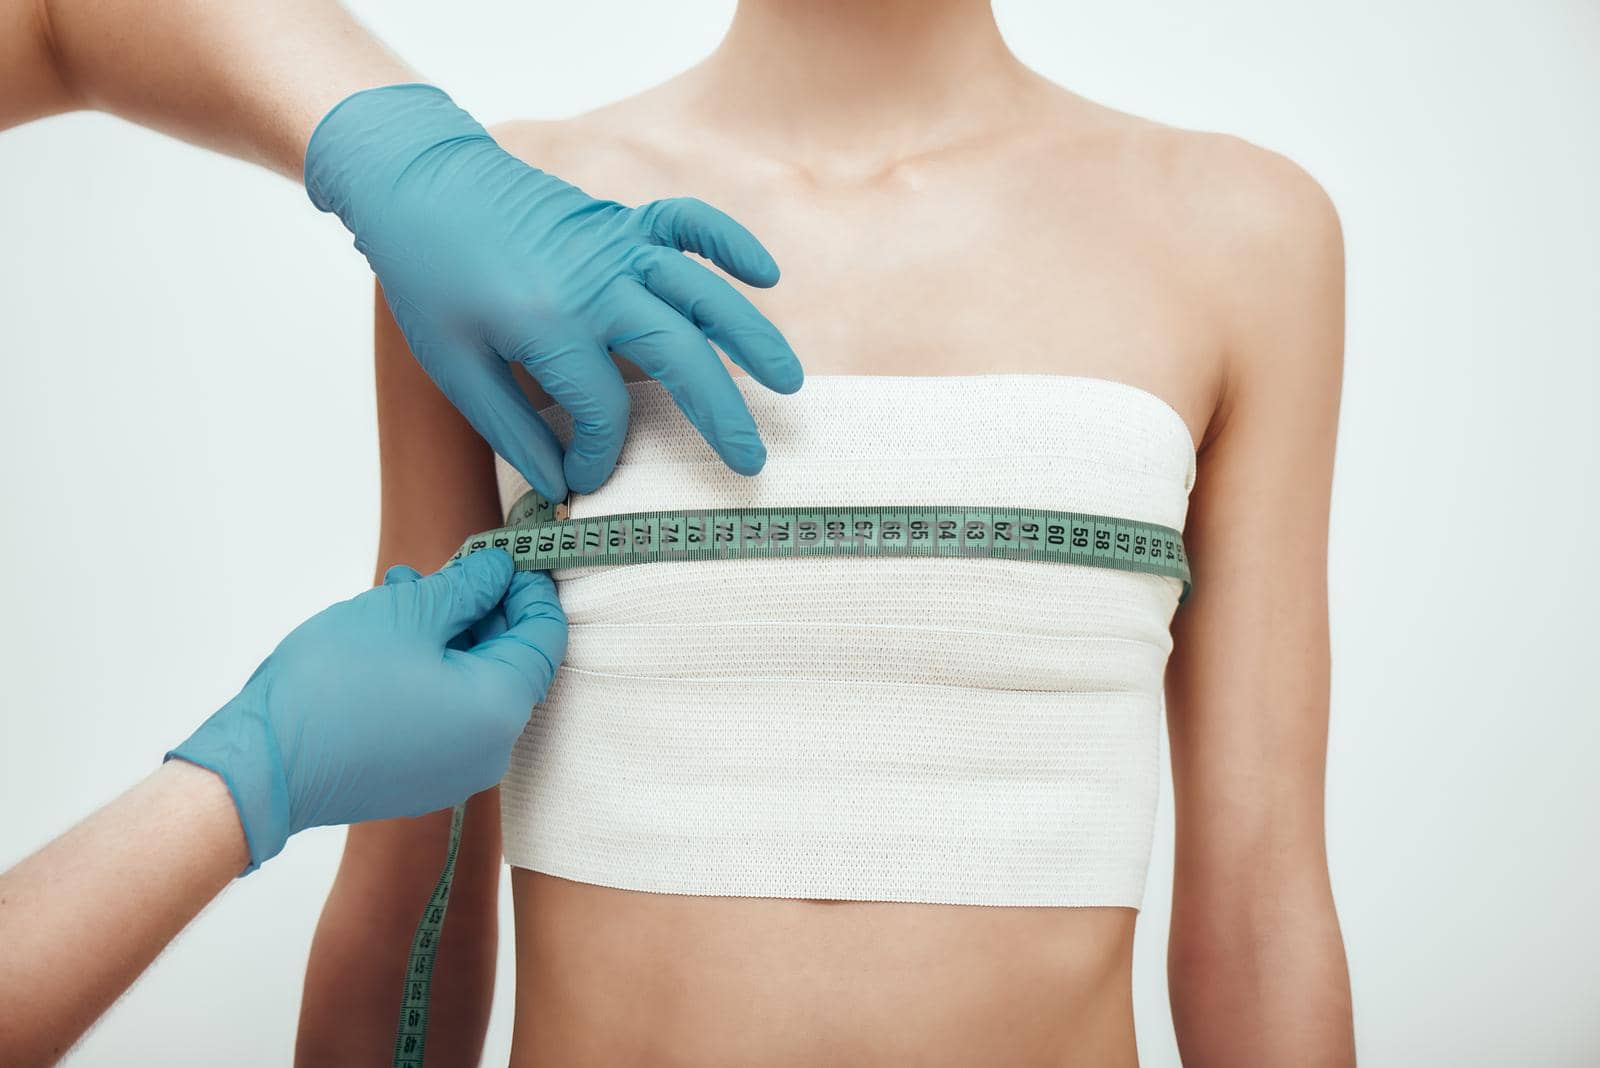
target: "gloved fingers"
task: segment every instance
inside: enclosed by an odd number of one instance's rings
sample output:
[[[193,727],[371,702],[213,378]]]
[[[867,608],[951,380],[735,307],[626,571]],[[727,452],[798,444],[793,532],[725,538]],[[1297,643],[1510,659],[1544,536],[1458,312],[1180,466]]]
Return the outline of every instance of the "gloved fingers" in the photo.
[[[677,252],[653,248],[640,256],[636,268],[645,286],[706,334],[732,361],[764,385],[780,393],[794,393],[803,384],[803,368],[782,334],[751,302],[721,277]]]
[[[491,670],[493,685],[512,687],[507,704],[512,707],[519,729],[531,707],[543,698],[565,653],[567,638],[567,620],[560,606],[552,580],[546,572],[517,572],[504,599],[504,614],[507,624],[503,633],[479,643],[465,654]]]
[[[754,475],[763,467],[767,452],[737,385],[703,335],[674,310],[641,288],[618,319],[618,335],[610,343],[610,348],[639,366],[645,373],[660,381],[692,424],[730,468],[741,474]]]
[[[505,626],[500,610],[495,608],[447,642],[445,648],[460,651],[464,651],[504,630]]]
[[[497,454],[505,458],[547,500],[564,500],[567,488],[563,477],[560,441],[538,414],[515,380],[508,365],[495,353],[466,344],[440,345],[426,349],[427,359],[423,359],[417,344],[412,347],[432,379]]]
[[[450,647],[466,650],[496,637],[505,632],[508,626],[505,615],[503,602],[491,610],[454,640]],[[516,581],[514,575],[512,589]]]
[[[406,564],[395,564],[388,568],[385,573],[382,585],[387,586],[396,585],[402,583],[416,581],[422,577],[420,572]]]
[[[480,620],[450,640],[446,647],[461,650],[467,649],[478,642],[494,636],[505,629],[503,614],[497,609],[491,611]],[[396,564],[387,569],[382,584],[386,586],[398,585],[419,580],[422,576],[416,569],[404,564]]]
[[[564,621],[565,617],[554,581],[548,571],[530,570],[515,572],[505,597],[503,606],[508,627],[529,619],[544,618],[552,614]],[[557,660],[564,649],[558,651]]]
[[[514,571],[510,555],[499,549],[485,549],[464,557],[433,574],[409,584],[393,587],[404,617],[413,620],[427,636],[444,646],[485,617],[498,606],[510,586]]]
[[[612,473],[625,438],[631,401],[618,368],[603,348],[591,340],[573,341],[550,355],[527,354],[518,359],[554,401],[571,414],[573,431],[563,462],[565,482],[575,492],[586,493],[598,488]],[[567,494],[553,495],[529,481],[549,501],[562,501]]]
[[[727,214],[693,197],[676,197],[652,202],[637,209],[651,243],[698,254],[714,263],[727,273],[750,285],[765,288],[775,285],[779,278],[779,268],[770,254],[753,234]]]

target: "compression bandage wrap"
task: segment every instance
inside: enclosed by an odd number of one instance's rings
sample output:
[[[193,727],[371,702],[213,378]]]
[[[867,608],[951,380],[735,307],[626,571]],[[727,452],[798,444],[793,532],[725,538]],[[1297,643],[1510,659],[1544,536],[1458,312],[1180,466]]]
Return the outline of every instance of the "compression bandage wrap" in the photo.
[[[1152,574],[991,559],[833,558],[653,563],[621,568],[570,568],[554,572],[570,628],[567,658],[518,743],[501,790],[505,858],[511,865],[601,886],[666,893],[995,905],[1141,905],[1158,794],[1162,682],[1181,583]],[[1056,509],[1125,517],[1183,529],[1197,462],[1185,422],[1155,394],[1105,378],[1007,374],[936,377],[814,375],[791,397],[736,379],[770,449],[765,471],[749,478],[726,469],[655,381],[631,383],[632,423],[616,474],[596,492],[570,500],[573,517],[679,508],[961,504]],[[527,492],[527,483],[497,460],[503,505]],[[571,436],[570,417],[555,407],[542,413],[564,442]]]

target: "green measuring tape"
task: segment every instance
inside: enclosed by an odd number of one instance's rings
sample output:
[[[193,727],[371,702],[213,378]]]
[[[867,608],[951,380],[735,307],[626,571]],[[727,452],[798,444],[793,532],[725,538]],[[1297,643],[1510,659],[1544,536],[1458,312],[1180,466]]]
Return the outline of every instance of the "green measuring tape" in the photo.
[[[1190,590],[1190,572],[1179,532],[1161,525],[1098,515],[1029,509],[976,508],[957,506],[851,506],[786,509],[723,508],[646,512],[558,520],[554,507],[530,493],[513,505],[506,526],[471,537],[453,559],[490,547],[507,550],[518,570],[545,570],[596,565],[611,566],[670,561],[789,558],[824,556],[980,557],[1077,564],[1164,575],[1182,581],[1181,603]]]
[[[1165,576],[1181,581],[1180,605],[1191,592],[1191,575],[1180,532],[1162,525],[1093,514],[1033,509],[949,506],[867,506],[687,509],[566,519],[564,510],[530,492],[513,504],[505,526],[470,537],[451,560],[492,547],[505,550],[519,571],[661,562],[740,559],[785,559],[836,556],[930,558],[974,557],[1082,565]],[[464,803],[453,810],[446,862],[413,937],[394,1059],[395,1068],[422,1068],[431,977],[451,887],[465,809]]]
[[[462,803],[453,808],[446,859],[429,900],[415,930],[409,955],[400,1023],[397,1030],[393,1064],[422,1067],[432,971],[452,886],[466,806]]]

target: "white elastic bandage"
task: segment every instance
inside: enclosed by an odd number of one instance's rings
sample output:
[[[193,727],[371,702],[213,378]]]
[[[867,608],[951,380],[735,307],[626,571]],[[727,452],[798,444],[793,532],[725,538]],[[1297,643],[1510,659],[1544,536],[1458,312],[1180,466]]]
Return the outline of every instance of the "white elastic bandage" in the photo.
[[[1077,566],[980,559],[836,559],[664,563],[555,573],[571,628],[568,657],[517,746],[502,788],[504,851],[509,864],[603,886],[672,893],[1001,905],[1141,905],[1157,797],[1161,687],[1180,584],[1171,578]],[[1097,513],[1183,527],[1196,468],[1193,442],[1181,417],[1152,393],[1109,380],[1046,374],[941,377],[814,376],[792,397],[738,380],[770,451],[765,471],[750,479],[727,470],[655,382],[631,383],[632,427],[616,473],[598,492],[572,500],[573,516],[672,508],[869,504],[1026,506]],[[501,461],[502,500],[509,505],[528,487]],[[554,408],[544,414],[565,442],[571,420]]]

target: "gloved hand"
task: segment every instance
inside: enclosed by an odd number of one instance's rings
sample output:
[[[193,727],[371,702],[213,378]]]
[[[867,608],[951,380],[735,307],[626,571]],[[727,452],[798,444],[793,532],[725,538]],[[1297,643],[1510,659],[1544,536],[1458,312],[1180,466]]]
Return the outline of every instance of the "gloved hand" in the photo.
[[[365,90],[346,98],[323,118],[310,139],[305,158],[305,187],[319,210],[337,212],[366,256],[415,358],[490,445],[550,501],[595,489],[609,476],[624,440],[629,399],[608,348],[663,383],[690,421],[733,470],[754,475],[764,464],[765,449],[741,395],[706,338],[763,385],[786,394],[800,389],[804,371],[782,335],[731,284],[678,250],[697,253],[746,283],[767,288],[778,281],[778,266],[754,236],[722,212],[689,197],[661,200],[636,208],[598,199],[509,155],[440,89],[412,84]],[[508,365],[519,362],[573,418],[574,433],[563,465],[560,445],[515,384]]]
[[[512,746],[549,685],[566,648],[566,622],[547,573],[516,572],[504,551],[484,549],[422,579],[411,568],[391,568],[384,585],[327,608],[293,630],[257,669],[238,696],[209,718],[189,739],[167,754],[210,769],[226,780],[248,839],[251,871],[280,851],[290,835],[309,827],[424,814],[451,806],[501,780]]]

